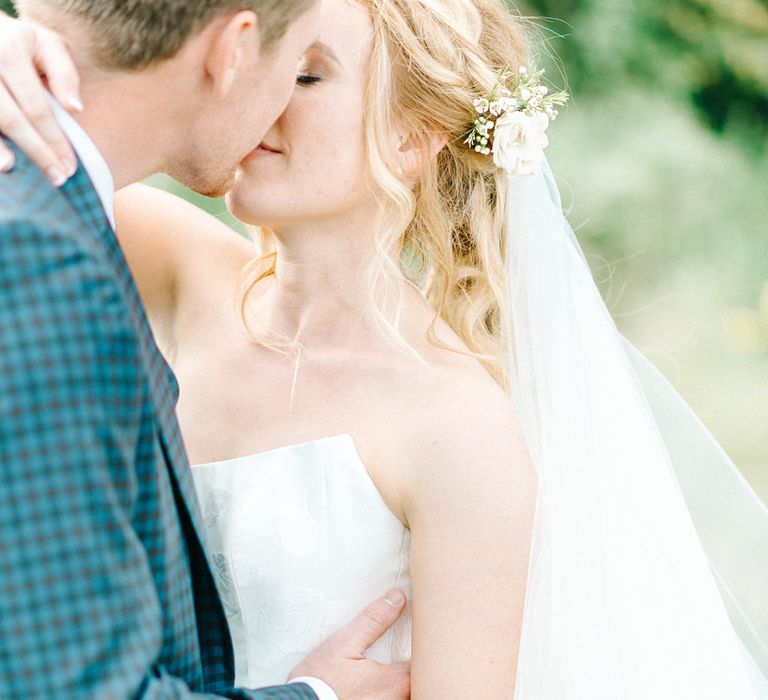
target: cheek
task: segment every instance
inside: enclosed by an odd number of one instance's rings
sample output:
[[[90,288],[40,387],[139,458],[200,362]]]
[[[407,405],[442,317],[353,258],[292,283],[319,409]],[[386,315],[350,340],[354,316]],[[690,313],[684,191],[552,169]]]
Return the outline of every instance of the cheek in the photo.
[[[373,196],[366,182],[367,160],[360,103],[353,106],[349,101],[333,100],[318,92],[317,96],[307,94],[296,97],[279,121],[273,135],[288,151],[288,155],[274,161],[257,161],[244,167],[229,198],[229,205],[235,215],[249,223],[266,224],[331,215],[369,204]]]
[[[311,179],[313,183],[305,181],[306,186],[314,185],[313,189],[335,200],[346,199],[365,189],[366,153],[363,122],[359,105],[346,105],[339,101],[332,104],[321,104],[303,106],[291,127],[289,142],[292,146],[291,159],[302,176]]]

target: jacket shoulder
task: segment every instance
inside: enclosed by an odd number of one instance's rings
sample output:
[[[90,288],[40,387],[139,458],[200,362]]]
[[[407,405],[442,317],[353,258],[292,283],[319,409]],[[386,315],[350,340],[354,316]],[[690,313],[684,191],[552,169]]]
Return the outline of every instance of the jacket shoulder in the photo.
[[[4,143],[13,151],[16,160],[13,169],[8,173],[0,174],[0,232],[12,222],[16,224],[23,221],[36,222],[43,227],[52,228],[57,227],[63,229],[63,224],[70,222],[74,225],[79,219],[64,194],[50,183],[46,177],[29,158],[13,144],[4,139]]]

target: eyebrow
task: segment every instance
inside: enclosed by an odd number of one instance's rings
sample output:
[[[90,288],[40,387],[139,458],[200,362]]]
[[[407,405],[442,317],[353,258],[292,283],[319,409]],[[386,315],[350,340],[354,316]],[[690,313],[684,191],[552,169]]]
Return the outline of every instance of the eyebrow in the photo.
[[[342,63],[336,54],[331,47],[321,41],[317,41],[312,44],[310,48],[317,51],[325,56],[334,62],[340,67],[342,67]]]

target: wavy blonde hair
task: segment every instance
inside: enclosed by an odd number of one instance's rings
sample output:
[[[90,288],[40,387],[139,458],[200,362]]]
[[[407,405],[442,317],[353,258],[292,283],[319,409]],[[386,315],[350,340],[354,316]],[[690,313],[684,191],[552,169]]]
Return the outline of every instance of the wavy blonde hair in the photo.
[[[463,143],[476,115],[472,101],[491,92],[503,68],[515,69],[526,62],[527,46],[522,18],[513,15],[502,0],[356,0],[369,10],[374,29],[372,56],[365,98],[365,125],[369,175],[380,202],[375,251],[364,271],[376,319],[388,338],[405,350],[411,349],[400,334],[399,320],[404,282],[418,286],[436,312],[428,334],[431,344],[448,349],[437,337],[436,324],[442,318],[498,383],[506,389],[508,384],[506,354],[510,331],[508,316],[508,283],[505,272],[504,207],[506,196],[506,175],[487,157],[474,152]],[[394,129],[405,130],[429,154],[434,134],[447,139],[446,145],[426,163],[415,186],[408,186],[399,171],[397,156],[389,146]],[[275,272],[274,242],[268,231],[261,231],[262,257],[245,268],[241,282],[241,311],[245,324],[248,298],[257,284]]]

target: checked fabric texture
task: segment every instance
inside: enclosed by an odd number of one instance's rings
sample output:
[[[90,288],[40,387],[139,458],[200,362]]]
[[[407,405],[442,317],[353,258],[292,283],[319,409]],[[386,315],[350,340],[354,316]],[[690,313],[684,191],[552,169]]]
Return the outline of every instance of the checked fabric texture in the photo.
[[[198,507],[174,411],[178,394],[174,377],[154,343],[135,285],[93,186],[83,168],[60,190],[54,189],[22,153],[15,151],[17,166],[0,181],[0,698],[94,699],[227,697],[284,700],[316,700],[315,693],[302,684],[251,691],[233,689],[232,647],[226,622],[201,542]]]

